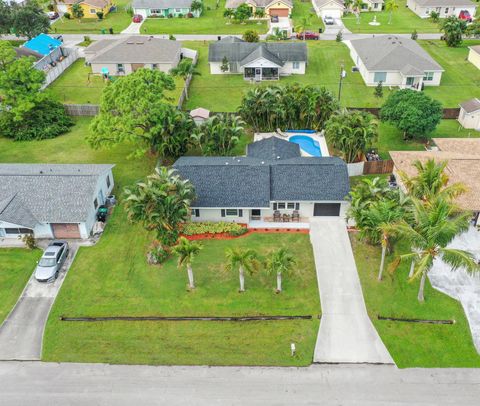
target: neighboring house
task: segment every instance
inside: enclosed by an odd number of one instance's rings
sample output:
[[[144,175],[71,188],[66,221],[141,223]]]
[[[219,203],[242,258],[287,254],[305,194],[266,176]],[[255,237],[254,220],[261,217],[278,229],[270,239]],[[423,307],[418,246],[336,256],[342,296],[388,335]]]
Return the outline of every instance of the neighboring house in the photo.
[[[284,17],[290,17],[293,9],[293,4],[291,0],[227,0],[225,7],[231,9],[235,9],[242,4],[246,4],[251,7],[253,14],[258,9],[264,10],[265,16],[269,17],[273,16]]]
[[[127,75],[140,68],[144,67],[167,72],[171,69],[177,66],[182,56],[181,42],[144,36],[132,36],[115,40],[100,40],[93,43],[84,50],[86,60],[91,66],[93,73],[107,74],[115,76],[123,75]]]
[[[480,100],[477,98],[475,98],[464,102],[460,104],[460,111],[459,115],[458,120],[463,127],[467,129],[472,129],[480,131]]]
[[[105,199],[111,192],[114,184],[112,172],[113,165],[25,164],[0,164],[0,238],[16,238],[25,234],[33,234],[35,238],[88,238],[95,222],[98,207],[105,203]]]
[[[418,160],[424,163],[429,159],[433,159],[437,162],[448,162],[446,170],[449,177],[450,183],[463,183],[467,188],[467,192],[457,198],[456,202],[462,209],[470,211],[474,213],[473,219],[475,224],[479,225],[480,201],[480,138],[434,138],[433,140],[439,150],[421,151],[390,151],[390,155],[394,163],[394,173],[400,186],[404,188],[397,171],[401,171],[410,176],[414,176],[418,173],[413,163]]]
[[[477,45],[469,47],[468,61],[470,62],[479,69],[480,69],[480,45]]]
[[[374,11],[374,12],[383,10],[385,1],[383,0],[363,0],[362,11]]]
[[[174,17],[185,16],[190,13],[195,17],[200,17],[200,10],[191,11],[192,0],[133,0],[132,5],[134,14],[142,15],[144,18],[153,17],[162,17],[166,18],[170,16]]]
[[[473,19],[476,13],[476,4],[469,0],[407,0],[407,7],[422,18],[429,18],[432,11],[438,12],[440,18],[445,18],[453,15],[458,17],[461,11],[465,10],[469,12]]]
[[[63,47],[63,43],[58,39],[42,33],[28,41],[19,47],[15,49],[17,57],[26,56],[33,56],[36,60],[34,65],[37,70],[47,70],[54,65],[70,54],[70,49]]]
[[[343,0],[312,0],[313,7],[317,15],[323,19],[328,16],[334,18],[338,19],[342,17],[345,10],[345,6]]]
[[[316,216],[337,216],[344,217],[348,204],[345,199],[349,191],[349,180],[346,163],[338,157],[301,157],[299,145],[274,137],[251,143],[247,148],[247,155],[242,157],[180,157],[173,166],[183,178],[191,181],[195,188],[197,198],[192,204],[192,221],[221,221],[242,223],[263,222],[272,222],[274,211],[291,215],[295,211],[299,212],[301,222],[307,222],[309,218]]]
[[[103,12],[105,16],[109,13],[113,5],[111,0],[65,0],[57,2],[57,8],[59,12],[63,13],[67,12],[72,14],[72,4],[79,4],[82,9],[84,14],[82,18],[98,18],[97,15],[98,12]]]
[[[350,55],[367,86],[376,86],[380,81],[384,85],[421,90],[425,86],[439,86],[444,69],[415,41],[408,38],[399,37],[392,35],[383,35],[374,37],[350,41]]]
[[[257,81],[268,80],[278,80],[280,76],[295,74],[305,74],[307,62],[307,45],[303,42],[279,42],[253,43],[247,42],[235,37],[227,37],[215,42],[209,44],[209,53],[208,58],[211,74],[242,74],[244,79]],[[223,72],[221,68],[224,61],[225,57],[228,65],[228,70]]]

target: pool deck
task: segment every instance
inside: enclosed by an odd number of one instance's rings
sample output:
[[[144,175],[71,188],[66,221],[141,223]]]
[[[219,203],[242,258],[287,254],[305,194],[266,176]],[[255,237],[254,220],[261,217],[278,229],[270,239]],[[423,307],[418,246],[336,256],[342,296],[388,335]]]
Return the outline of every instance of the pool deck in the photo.
[[[288,130],[292,132],[279,132],[257,133],[254,134],[254,142],[262,140],[267,138],[274,137],[288,141],[290,137],[295,136],[306,136],[311,137],[314,141],[318,142],[320,149],[322,157],[326,157],[330,156],[325,138],[322,133],[303,133],[300,129],[298,133],[293,130]],[[302,156],[309,157],[313,157],[301,148],[301,152]]]

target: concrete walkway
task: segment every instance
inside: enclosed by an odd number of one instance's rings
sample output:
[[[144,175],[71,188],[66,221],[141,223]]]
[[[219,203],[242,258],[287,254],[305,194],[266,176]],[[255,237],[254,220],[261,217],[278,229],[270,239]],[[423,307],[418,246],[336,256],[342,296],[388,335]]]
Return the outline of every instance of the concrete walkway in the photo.
[[[138,34],[140,33],[140,29],[142,25],[145,20],[143,20],[139,23],[131,22],[129,26],[120,33],[122,34]]]
[[[41,360],[43,334],[50,310],[63,281],[77,251],[76,245],[70,245],[70,252],[61,273],[55,282],[46,284],[37,282],[32,274],[20,298],[12,311],[4,322],[0,327],[0,360]]]
[[[314,362],[321,363],[356,363],[393,364],[394,362],[368,317],[350,242],[344,221],[336,218],[328,219],[317,219],[311,220],[310,236],[313,247],[322,308],[322,317],[314,354]]]

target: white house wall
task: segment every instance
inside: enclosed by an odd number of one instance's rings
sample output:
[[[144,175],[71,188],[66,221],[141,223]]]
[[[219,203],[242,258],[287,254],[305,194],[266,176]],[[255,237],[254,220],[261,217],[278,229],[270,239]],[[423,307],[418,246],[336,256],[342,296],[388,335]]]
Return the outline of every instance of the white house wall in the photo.
[[[462,6],[460,7],[456,6],[426,7],[418,5],[415,0],[407,0],[407,6],[416,14],[422,18],[430,18],[430,11],[435,11],[439,13],[440,18],[445,18],[454,15],[458,17],[462,10],[467,10],[473,18],[476,12],[476,6]]]
[[[105,203],[105,200],[109,194],[110,195],[113,189],[114,185],[113,175],[111,170],[98,178],[94,193],[91,198],[91,202],[89,202],[89,209],[86,221],[84,225],[84,228],[80,227],[80,230],[82,238],[88,238],[96,221],[96,214],[98,209],[99,208],[95,209],[94,204],[94,199],[97,198],[99,206]],[[110,179],[110,187],[108,187],[106,181],[108,175]],[[102,201],[101,196],[104,196]]]
[[[468,114],[463,108],[460,111],[460,112],[458,120],[459,122],[464,128],[469,129],[480,130],[480,113],[479,111],[472,113]]]
[[[293,69],[293,62],[286,62],[283,67],[279,68],[279,75],[284,76],[294,74],[305,74],[306,70],[306,62],[299,62],[299,69]],[[222,62],[210,62],[210,74],[243,74],[243,69],[241,68],[235,73],[227,71],[228,72],[223,72],[221,69]],[[260,65],[256,65],[253,62],[245,66],[248,67],[260,67]],[[275,65],[271,64],[271,67],[278,67]],[[265,65],[261,65],[263,67],[270,67]]]

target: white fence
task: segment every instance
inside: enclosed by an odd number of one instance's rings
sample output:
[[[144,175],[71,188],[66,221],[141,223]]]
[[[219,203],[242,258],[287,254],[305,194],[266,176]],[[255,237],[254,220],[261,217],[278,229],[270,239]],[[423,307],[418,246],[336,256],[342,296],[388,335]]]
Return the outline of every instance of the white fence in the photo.
[[[42,88],[45,88],[51,84],[55,80],[71,65],[79,58],[78,50],[76,49],[65,48],[66,51],[69,52],[68,56],[62,61],[57,63],[56,66],[52,67],[46,72],[46,76],[45,83]]]

